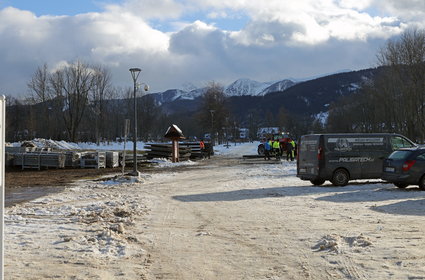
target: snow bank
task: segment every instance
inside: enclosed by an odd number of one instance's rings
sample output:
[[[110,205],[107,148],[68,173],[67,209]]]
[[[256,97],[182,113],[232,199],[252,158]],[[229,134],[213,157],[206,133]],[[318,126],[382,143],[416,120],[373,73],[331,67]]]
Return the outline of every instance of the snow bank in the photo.
[[[13,143],[12,146],[16,147],[20,147],[25,143],[30,143],[36,147],[41,149],[44,148],[49,148],[63,150],[71,150],[80,149],[79,145],[75,143],[70,142],[53,140],[49,139],[36,138],[30,141],[18,142]]]

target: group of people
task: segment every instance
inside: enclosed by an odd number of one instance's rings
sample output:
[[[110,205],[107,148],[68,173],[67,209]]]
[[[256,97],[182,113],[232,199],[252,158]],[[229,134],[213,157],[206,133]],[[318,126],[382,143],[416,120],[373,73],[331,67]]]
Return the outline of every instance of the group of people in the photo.
[[[265,160],[270,160],[271,156],[275,156],[278,158],[282,157],[284,152],[286,152],[286,158],[289,162],[289,160],[294,161],[295,156],[296,144],[294,140],[290,139],[286,141],[280,142],[277,138],[276,140],[268,139],[267,139],[264,144],[265,149],[264,156]]]

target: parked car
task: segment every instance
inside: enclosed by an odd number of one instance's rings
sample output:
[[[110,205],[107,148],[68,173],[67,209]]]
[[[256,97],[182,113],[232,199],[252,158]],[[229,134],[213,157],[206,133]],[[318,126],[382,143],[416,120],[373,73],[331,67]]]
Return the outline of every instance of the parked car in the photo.
[[[396,186],[400,188],[404,188],[410,185],[418,185],[420,189],[425,190],[425,147],[418,147],[414,148],[410,148],[400,149],[390,154],[388,158],[384,161],[383,172],[381,178],[384,180],[392,183]]]
[[[330,180],[334,186],[344,186],[348,184],[349,180],[362,179],[371,179],[380,178],[382,173],[383,160],[395,150],[405,147],[417,147],[412,141],[402,135],[386,133],[374,134],[314,134],[302,136],[298,144],[297,169],[297,176],[303,180],[308,180],[315,185],[322,185],[326,180]]]

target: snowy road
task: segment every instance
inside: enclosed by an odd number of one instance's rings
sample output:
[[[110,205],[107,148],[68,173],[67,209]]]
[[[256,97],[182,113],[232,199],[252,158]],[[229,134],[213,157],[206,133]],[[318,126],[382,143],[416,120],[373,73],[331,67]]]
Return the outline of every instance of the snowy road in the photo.
[[[61,193],[55,194],[7,209],[6,224],[6,279],[36,279],[47,278],[70,279],[422,279],[425,272],[425,244],[423,235],[425,202],[425,193],[413,188],[400,190],[387,183],[354,184],[341,188],[329,186],[315,187],[295,177],[296,169],[295,162],[252,160],[242,160],[241,155],[255,153],[256,143],[233,146],[228,149],[220,148],[219,154],[211,159],[189,164],[181,164],[165,172],[158,172],[146,177],[143,183],[102,184],[98,182],[81,182]]]

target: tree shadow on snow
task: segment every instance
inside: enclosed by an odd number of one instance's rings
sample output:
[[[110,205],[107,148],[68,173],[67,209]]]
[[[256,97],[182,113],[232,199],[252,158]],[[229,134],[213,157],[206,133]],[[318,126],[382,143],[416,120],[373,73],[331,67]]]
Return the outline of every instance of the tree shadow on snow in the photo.
[[[242,189],[230,191],[186,195],[172,196],[173,199],[184,202],[204,202],[227,201],[236,201],[252,199],[260,199],[270,197],[299,196],[318,194],[333,192],[346,192],[351,190],[346,188],[323,186],[315,186],[310,185],[306,186],[289,186],[268,188],[252,189]],[[362,188],[357,186],[358,190]]]
[[[380,182],[374,183],[367,183],[354,183],[344,187],[335,187],[331,185],[315,186],[294,186],[252,189],[243,189],[230,191],[185,195],[173,196],[173,199],[183,202],[206,202],[229,201],[237,201],[255,199],[288,197],[293,196],[324,195],[315,199],[319,201],[325,201],[339,203],[373,202],[402,199],[407,200],[382,206],[370,206],[371,210],[383,213],[405,215],[425,215],[425,192],[413,187],[404,189],[397,188],[392,185]],[[325,195],[330,193],[332,195]]]
[[[413,188],[400,189],[396,187],[384,187],[383,188],[384,184],[376,184],[376,186],[371,185],[365,186],[361,188],[355,189],[350,189],[353,191],[334,194],[317,198],[317,200],[322,201],[334,202],[341,203],[364,202],[373,202],[391,200],[400,199],[425,198],[425,193],[418,188],[412,187]]]
[[[371,211],[372,210],[383,213],[392,214],[403,215],[424,216],[425,214],[425,199],[421,199],[419,200],[408,200],[380,206],[375,206],[371,207]]]

